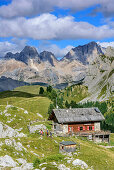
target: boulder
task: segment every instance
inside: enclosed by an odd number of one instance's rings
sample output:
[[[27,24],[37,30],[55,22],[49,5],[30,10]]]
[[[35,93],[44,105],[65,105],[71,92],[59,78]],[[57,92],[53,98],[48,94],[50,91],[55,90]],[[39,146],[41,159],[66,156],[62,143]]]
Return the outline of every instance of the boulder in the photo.
[[[38,129],[38,131],[42,129],[42,130],[46,130],[46,126],[42,124],[38,125],[32,126],[29,126],[29,129],[30,133],[35,133],[35,131],[37,131]]]
[[[3,167],[16,167],[17,164],[10,156],[6,155],[4,157],[0,157],[0,166]]]
[[[1,121],[0,124],[0,138],[3,138],[10,137],[8,138],[13,137],[26,137],[26,135],[22,133],[19,133],[18,130],[14,129],[7,125],[2,123]]]
[[[87,170],[88,166],[84,161],[83,161],[79,159],[74,160],[72,163],[74,166],[81,166],[82,169],[85,169],[86,168]]]

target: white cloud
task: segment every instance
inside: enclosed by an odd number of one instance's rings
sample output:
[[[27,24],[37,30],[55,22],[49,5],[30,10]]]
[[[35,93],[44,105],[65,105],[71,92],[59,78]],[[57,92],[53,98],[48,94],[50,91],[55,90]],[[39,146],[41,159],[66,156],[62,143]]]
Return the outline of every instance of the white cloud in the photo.
[[[113,17],[114,15],[114,1],[112,0],[99,0],[99,2],[100,6],[96,7],[97,8],[93,11],[96,13],[99,12],[104,13],[102,14],[106,17]]]
[[[53,39],[54,40],[73,39],[90,39],[101,40],[99,39],[114,37],[114,28],[111,28],[107,25],[105,25],[97,27],[87,22],[76,22],[74,17],[70,16],[63,17],[59,18],[54,15],[50,14],[46,13],[48,14],[43,14],[37,17],[29,19],[23,18],[24,17],[11,19],[10,20],[6,19],[0,19],[0,37],[12,37],[27,38],[31,38],[39,40],[49,40]]]
[[[101,12],[106,16],[113,16],[114,14],[114,5],[113,0],[12,0],[12,1],[9,5],[5,5],[0,7],[0,16],[3,17],[9,18],[13,17],[26,16],[33,16],[44,13],[49,12],[51,12],[56,7],[58,7],[64,9],[69,9],[72,11],[76,12],[90,7],[96,5],[95,12]],[[97,6],[98,4],[99,6],[99,7]]]
[[[0,58],[4,57],[7,52],[11,52],[14,53],[19,52],[23,49],[26,44],[26,40],[22,39],[24,40],[20,40],[15,38],[11,40],[11,42],[8,41],[0,42]]]
[[[75,48],[73,46],[69,45],[64,48],[61,48],[55,44],[47,44],[43,43],[39,45],[38,48],[39,52],[46,51],[52,52],[55,56],[55,57],[60,58],[64,57],[72,48]]]
[[[103,47],[107,48],[109,46],[114,47],[114,41],[110,42],[96,42]]]

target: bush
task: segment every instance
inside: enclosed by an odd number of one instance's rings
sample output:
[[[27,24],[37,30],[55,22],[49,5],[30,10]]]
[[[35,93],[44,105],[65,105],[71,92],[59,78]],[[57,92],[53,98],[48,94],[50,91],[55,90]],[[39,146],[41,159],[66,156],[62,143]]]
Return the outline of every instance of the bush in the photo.
[[[38,158],[36,158],[33,163],[33,167],[36,168],[38,168],[40,163],[41,163],[40,159]]]

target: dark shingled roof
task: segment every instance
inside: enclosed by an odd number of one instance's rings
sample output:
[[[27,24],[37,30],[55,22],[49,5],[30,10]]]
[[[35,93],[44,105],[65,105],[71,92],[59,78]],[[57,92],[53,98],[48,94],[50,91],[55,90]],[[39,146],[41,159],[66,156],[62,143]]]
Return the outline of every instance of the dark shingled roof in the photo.
[[[84,122],[101,121],[105,119],[101,112],[100,112],[98,108],[74,108],[72,109],[54,109],[53,111],[57,119],[58,123],[62,123],[77,122]]]
[[[76,143],[72,141],[62,141],[64,142],[60,142],[60,144],[65,145],[75,145]]]

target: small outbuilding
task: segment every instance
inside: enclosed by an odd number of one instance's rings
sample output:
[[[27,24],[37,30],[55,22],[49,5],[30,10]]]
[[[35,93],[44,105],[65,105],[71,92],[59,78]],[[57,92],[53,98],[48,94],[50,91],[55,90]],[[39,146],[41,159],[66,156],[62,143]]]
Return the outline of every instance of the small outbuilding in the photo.
[[[76,150],[76,143],[72,141],[62,141],[64,142],[60,142],[59,149],[60,152],[75,152]]]

